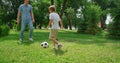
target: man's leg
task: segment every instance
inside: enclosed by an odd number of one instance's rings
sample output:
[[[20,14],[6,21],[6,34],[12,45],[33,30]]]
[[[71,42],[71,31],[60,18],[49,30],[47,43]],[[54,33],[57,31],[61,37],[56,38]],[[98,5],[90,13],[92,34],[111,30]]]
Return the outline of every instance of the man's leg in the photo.
[[[21,27],[20,36],[20,40],[23,41],[23,40],[24,34],[23,36],[26,25],[26,22],[24,21],[21,22]]]
[[[28,23],[30,30],[29,40],[30,39],[32,39],[33,29],[34,29],[32,21],[29,21],[29,25]]]

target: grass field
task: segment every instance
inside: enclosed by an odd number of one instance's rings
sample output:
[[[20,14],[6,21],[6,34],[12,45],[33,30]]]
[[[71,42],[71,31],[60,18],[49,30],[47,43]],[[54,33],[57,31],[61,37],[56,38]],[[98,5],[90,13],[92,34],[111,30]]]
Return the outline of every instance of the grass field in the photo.
[[[76,31],[72,31],[64,30],[59,32],[59,43],[60,41],[63,45],[62,49],[60,50],[56,50],[52,49],[52,42],[48,39],[49,33],[49,31],[47,30],[34,30],[34,42],[31,42],[28,40],[29,34],[28,32],[25,32],[24,37],[25,38],[23,43],[21,44],[17,43],[19,42],[19,32],[14,32],[16,31],[11,30],[9,36],[1,37],[0,38],[0,63],[120,63],[120,41],[118,40],[111,40],[107,39],[103,36],[98,36],[82,34],[77,34]],[[43,41],[47,41],[49,43],[50,47],[48,48],[42,48],[40,45],[41,41],[42,43]]]

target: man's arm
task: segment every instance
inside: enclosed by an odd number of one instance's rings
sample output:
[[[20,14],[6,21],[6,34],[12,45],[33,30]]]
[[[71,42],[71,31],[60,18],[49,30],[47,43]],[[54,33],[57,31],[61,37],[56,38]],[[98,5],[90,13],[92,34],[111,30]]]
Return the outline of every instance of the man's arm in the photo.
[[[30,12],[32,19],[33,24],[35,22],[34,17],[34,15],[32,11]]]
[[[17,21],[16,21],[18,25],[20,23],[20,19],[21,13],[19,10],[17,16]]]

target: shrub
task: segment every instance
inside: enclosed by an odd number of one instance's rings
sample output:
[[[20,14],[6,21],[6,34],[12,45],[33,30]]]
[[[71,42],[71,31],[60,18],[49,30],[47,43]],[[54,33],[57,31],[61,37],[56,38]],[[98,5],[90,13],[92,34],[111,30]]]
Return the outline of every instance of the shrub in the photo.
[[[82,12],[83,12],[83,18],[84,19],[80,20],[78,29],[78,33],[83,33],[96,35],[94,34],[100,34],[102,30],[99,26],[98,28],[98,24],[100,20],[101,11],[102,12],[100,7],[96,5],[92,4],[89,4],[89,6],[85,6],[85,7]]]
[[[8,35],[10,30],[8,26],[6,25],[1,25],[0,28],[0,37]]]
[[[85,32],[87,28],[87,24],[83,19],[79,19],[80,21],[78,27],[78,31],[76,32],[81,33],[85,33]]]
[[[108,28],[108,33],[109,31],[108,37],[112,39],[120,39],[120,13],[119,9],[115,10],[118,11],[114,14],[116,14],[113,20],[109,25]]]

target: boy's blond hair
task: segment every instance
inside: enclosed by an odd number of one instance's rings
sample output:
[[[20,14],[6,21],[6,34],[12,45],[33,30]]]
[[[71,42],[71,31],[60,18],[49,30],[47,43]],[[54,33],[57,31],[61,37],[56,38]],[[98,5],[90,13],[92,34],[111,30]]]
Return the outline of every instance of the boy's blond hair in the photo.
[[[53,13],[55,10],[55,5],[51,5],[50,7],[49,5],[49,11],[50,9]]]

